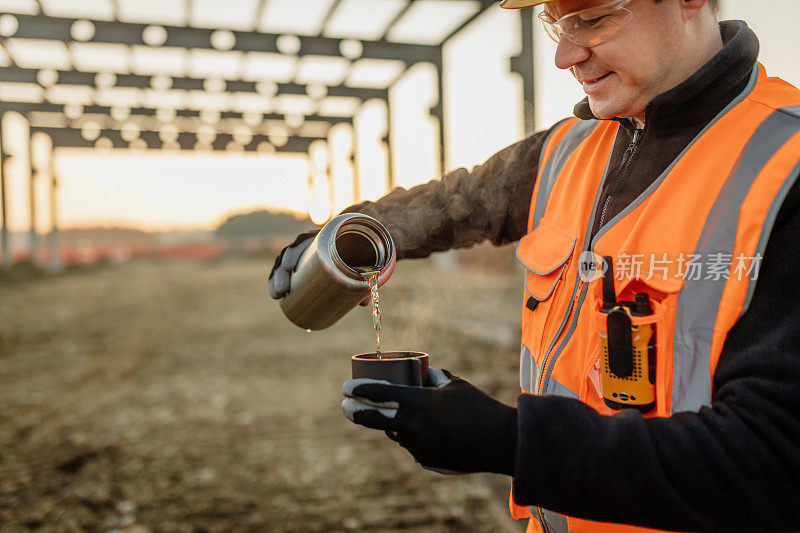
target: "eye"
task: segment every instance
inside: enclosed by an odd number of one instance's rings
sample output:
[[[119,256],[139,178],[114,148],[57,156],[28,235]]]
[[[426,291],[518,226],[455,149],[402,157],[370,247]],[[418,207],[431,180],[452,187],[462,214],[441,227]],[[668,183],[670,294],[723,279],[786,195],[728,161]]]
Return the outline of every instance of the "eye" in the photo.
[[[592,27],[597,26],[603,23],[608,17],[608,15],[604,15],[602,16],[590,19],[582,19],[580,18],[576,21],[579,26],[586,27]]]

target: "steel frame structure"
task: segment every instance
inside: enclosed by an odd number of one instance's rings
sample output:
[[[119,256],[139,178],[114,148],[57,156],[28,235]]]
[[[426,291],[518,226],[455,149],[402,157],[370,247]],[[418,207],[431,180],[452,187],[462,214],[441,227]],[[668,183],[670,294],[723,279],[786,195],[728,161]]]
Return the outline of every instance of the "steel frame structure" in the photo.
[[[436,45],[427,45],[387,41],[387,36],[416,0],[408,0],[404,8],[399,11],[378,40],[355,39],[361,46],[361,53],[348,59],[352,62],[356,59],[400,60],[405,66],[395,82],[412,66],[419,63],[430,63],[436,68],[439,99],[429,112],[438,122],[440,169],[445,172],[445,140],[443,74],[443,47],[452,38],[495,4],[496,0],[478,0],[478,9]],[[155,25],[113,21],[90,20],[94,33],[87,39],[76,39],[72,31],[74,25],[87,19],[55,17],[39,14],[34,15],[13,14],[19,24],[13,38],[56,40],[68,43],[81,42],[149,46],[144,37],[145,28]],[[532,9],[520,10],[522,33],[522,52],[510,60],[509,70],[522,76],[526,132],[531,132],[534,113],[534,62]],[[323,21],[319,35],[290,35],[299,45],[292,55],[343,57],[343,43],[351,40],[320,35],[342,1],[335,0]],[[174,26],[155,24],[163,29],[164,40],[158,45],[191,49],[220,50],[214,44],[213,34],[219,29]],[[278,42],[287,35],[250,31],[223,30],[233,36],[236,44],[224,49],[245,52],[266,52],[287,55]],[[95,140],[87,140],[74,121],[67,120],[62,125],[31,125],[31,133],[41,132],[51,136],[53,147],[93,147]],[[6,172],[5,164],[9,155],[3,151],[2,131],[0,131],[0,207],[2,214],[0,233],[0,252],[5,267],[10,264],[7,217]],[[390,111],[389,90],[341,85],[325,87],[326,96],[355,98],[362,103],[372,99],[382,100]],[[19,112],[29,120],[37,113],[64,114],[64,104],[0,101],[0,124],[4,113],[11,111]],[[101,127],[99,135],[110,140],[114,148],[130,145],[123,137],[121,127],[113,127],[112,106],[83,105],[82,113],[107,116],[109,122]],[[139,137],[151,148],[176,145],[182,149],[194,149],[197,144],[197,132],[180,130],[175,143],[164,143],[156,130],[142,128]],[[74,85],[98,88],[98,73],[74,69],[56,70],[54,84]],[[0,82],[37,84],[46,89],[38,76],[41,70],[17,66],[13,61],[10,67],[0,68]],[[115,74],[113,86],[143,89],[153,88],[157,75]],[[307,153],[312,142],[324,138],[289,135],[284,145],[274,147],[277,152]],[[222,79],[222,92],[259,93],[259,82],[237,79]],[[184,76],[170,76],[170,89],[190,91],[204,91],[206,80]],[[312,88],[307,84],[274,82],[274,95],[310,95]],[[57,247],[55,192],[58,180],[51,165],[51,203],[52,219],[51,246]],[[353,124],[353,117],[310,115],[303,118],[308,122],[319,122],[331,126],[342,123]],[[136,106],[129,109],[131,119],[157,116],[157,109]],[[224,151],[233,137],[230,133],[218,133],[209,148]],[[389,157],[389,187],[394,187],[391,127],[389,123],[386,139]],[[254,133],[249,143],[242,146],[244,150],[257,150],[260,143],[269,140],[268,134]],[[31,256],[35,260],[35,201],[31,192]],[[244,112],[222,111],[219,118],[244,124]],[[174,117],[191,118],[201,115],[197,109],[174,109]],[[262,114],[264,120],[285,120],[285,116],[274,113]],[[268,0],[261,0],[257,12],[262,13]],[[31,167],[31,191],[36,173]],[[0,37],[0,47],[6,47],[6,38]]]

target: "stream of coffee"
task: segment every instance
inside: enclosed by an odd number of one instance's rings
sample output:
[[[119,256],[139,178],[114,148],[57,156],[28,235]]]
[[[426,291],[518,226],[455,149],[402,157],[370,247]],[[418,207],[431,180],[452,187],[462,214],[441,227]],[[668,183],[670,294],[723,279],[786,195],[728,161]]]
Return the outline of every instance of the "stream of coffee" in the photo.
[[[381,314],[379,304],[378,281],[379,272],[373,271],[374,272],[365,273],[364,275],[368,282],[370,290],[372,305],[372,322],[376,335],[376,353],[379,360],[381,357]]]

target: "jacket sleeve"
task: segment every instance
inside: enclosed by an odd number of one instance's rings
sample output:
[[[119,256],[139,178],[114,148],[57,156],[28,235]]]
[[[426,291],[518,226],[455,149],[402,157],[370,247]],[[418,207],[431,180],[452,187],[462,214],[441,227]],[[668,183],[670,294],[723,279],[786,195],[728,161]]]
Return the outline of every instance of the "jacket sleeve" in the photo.
[[[435,180],[407,189],[398,187],[375,202],[365,202],[350,207],[343,212],[360,212],[377,218],[387,227],[396,245],[399,258],[423,258],[434,252],[468,247],[488,239],[496,245],[512,242],[525,235],[531,196],[538,171],[539,156],[546,137],[550,130],[539,132],[500,151],[470,171],[460,168],[448,173],[440,180]]]
[[[631,409],[612,416],[602,416],[580,402],[568,398],[521,396],[519,400],[519,435],[513,487],[515,501],[522,505],[538,505],[561,513],[589,519],[684,531],[773,531],[800,530],[800,321],[798,317],[800,290],[795,266],[800,253],[800,185],[797,181],[784,202],[768,243],[751,305],[729,333],[714,378],[712,406],[696,412],[680,412],[669,418],[645,418]]]

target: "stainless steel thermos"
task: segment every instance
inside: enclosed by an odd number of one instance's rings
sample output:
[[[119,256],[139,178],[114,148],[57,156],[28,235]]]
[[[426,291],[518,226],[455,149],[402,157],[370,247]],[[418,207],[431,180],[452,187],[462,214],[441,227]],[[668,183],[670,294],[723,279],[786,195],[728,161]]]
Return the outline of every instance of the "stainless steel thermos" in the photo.
[[[393,242],[386,228],[374,218],[361,214],[349,213],[336,216],[324,226],[301,256],[297,266],[290,279],[290,290],[279,302],[284,313],[293,323],[302,328],[312,330],[323,329],[333,324],[367,297],[370,292],[369,285],[362,272],[366,270],[378,272],[378,283],[382,284],[390,277],[397,259]]]

